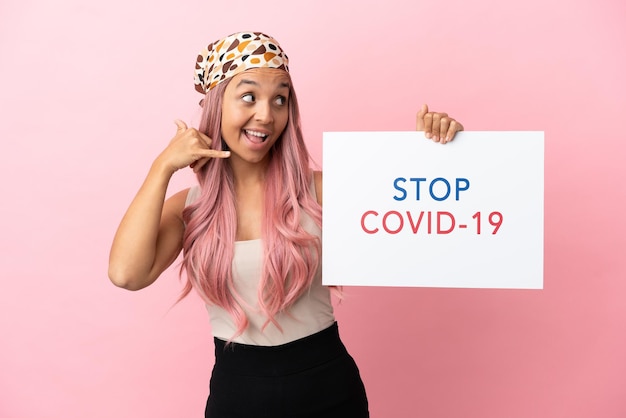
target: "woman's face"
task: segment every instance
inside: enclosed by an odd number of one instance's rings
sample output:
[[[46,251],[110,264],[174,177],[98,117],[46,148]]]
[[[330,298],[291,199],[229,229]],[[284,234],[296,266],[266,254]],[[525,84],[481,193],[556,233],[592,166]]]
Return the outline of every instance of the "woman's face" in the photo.
[[[267,68],[254,68],[243,72],[233,77],[226,88],[224,94],[222,107],[221,134],[231,152],[231,159],[240,159],[249,163],[258,163],[267,160],[271,148],[278,139],[287,125],[290,90],[290,79],[287,72],[283,70]]]

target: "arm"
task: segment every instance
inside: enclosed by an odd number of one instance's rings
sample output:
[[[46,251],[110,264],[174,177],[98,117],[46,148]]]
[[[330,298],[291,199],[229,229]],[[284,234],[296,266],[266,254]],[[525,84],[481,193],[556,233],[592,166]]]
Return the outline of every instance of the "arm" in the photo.
[[[165,202],[165,195],[171,175],[155,162],[145,180],[121,221],[112,244],[109,261],[109,278],[117,286],[131,290],[139,290],[153,283],[158,277],[177,257],[181,250],[184,227],[182,215],[187,190],[178,193]]]
[[[109,278],[117,286],[132,290],[141,289],[153,283],[165,269],[173,263],[181,251],[184,228],[182,215],[188,190],[183,190],[165,201],[165,196],[170,179],[177,170],[190,165],[197,171],[210,158],[224,158],[230,156],[228,152],[210,149],[211,139],[194,129],[188,129],[184,123],[177,121],[178,129],[176,135],[165,150],[155,160],[146,178],[122,219],[114,238],[109,257]]]

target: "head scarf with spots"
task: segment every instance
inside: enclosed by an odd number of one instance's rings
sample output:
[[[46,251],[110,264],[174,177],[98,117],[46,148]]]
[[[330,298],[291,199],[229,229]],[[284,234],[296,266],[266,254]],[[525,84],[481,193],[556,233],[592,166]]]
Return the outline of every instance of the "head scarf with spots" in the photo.
[[[239,73],[251,68],[274,68],[288,71],[288,57],[274,38],[261,32],[238,32],[212,43],[198,55],[195,68],[195,89],[200,93],[204,94],[223,81],[234,76]]]

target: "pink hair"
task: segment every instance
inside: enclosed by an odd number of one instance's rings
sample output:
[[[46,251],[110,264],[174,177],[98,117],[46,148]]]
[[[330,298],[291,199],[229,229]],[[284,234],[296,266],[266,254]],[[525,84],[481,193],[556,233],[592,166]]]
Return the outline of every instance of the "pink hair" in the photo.
[[[281,329],[274,316],[290,307],[311,284],[321,259],[321,243],[319,238],[304,230],[300,223],[304,211],[321,227],[321,207],[310,192],[312,177],[309,154],[303,139],[297,100],[292,84],[289,100],[289,116],[287,126],[271,151],[271,156],[266,175],[262,231],[264,260],[257,301],[268,319],[265,325],[272,323]],[[181,298],[185,297],[192,289],[196,289],[205,302],[215,304],[225,309],[235,320],[237,331],[233,338],[244,332],[249,323],[233,283],[232,267],[237,221],[233,174],[229,159],[210,159],[197,174],[201,190],[200,197],[182,212],[186,226],[183,241],[183,259],[181,269],[187,272],[187,280]],[[199,129],[213,139],[212,148],[222,150],[221,128],[222,100],[229,79],[207,92],[203,104],[203,113]]]

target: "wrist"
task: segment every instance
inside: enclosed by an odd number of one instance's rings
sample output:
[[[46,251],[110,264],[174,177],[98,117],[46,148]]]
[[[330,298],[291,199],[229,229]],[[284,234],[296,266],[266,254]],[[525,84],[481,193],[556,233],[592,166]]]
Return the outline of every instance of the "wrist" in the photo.
[[[152,173],[164,177],[168,179],[179,169],[173,166],[166,161],[164,161],[159,155],[152,164],[150,171]]]

